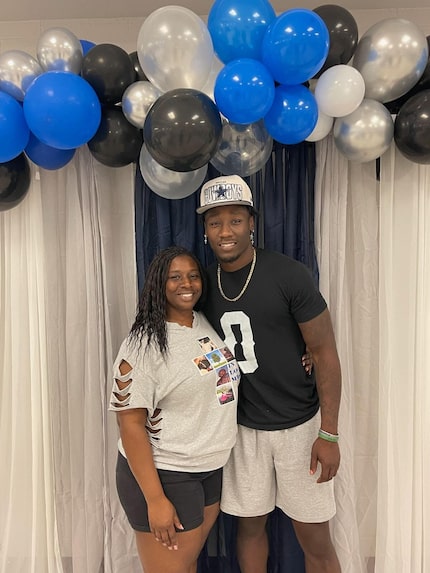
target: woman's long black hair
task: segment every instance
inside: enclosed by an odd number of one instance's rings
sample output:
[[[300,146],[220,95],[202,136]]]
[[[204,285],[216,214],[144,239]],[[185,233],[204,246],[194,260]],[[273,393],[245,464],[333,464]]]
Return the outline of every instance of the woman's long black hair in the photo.
[[[168,347],[166,321],[167,312],[166,289],[166,283],[171,262],[178,256],[189,256],[196,262],[202,279],[202,295],[196,306],[196,311],[200,307],[206,293],[206,286],[205,273],[198,258],[191,252],[180,246],[172,246],[163,250],[156,255],[149,266],[139,301],[136,317],[130,331],[130,337],[138,340],[140,345],[145,334],[147,339],[147,346],[154,340],[163,356],[167,353]]]

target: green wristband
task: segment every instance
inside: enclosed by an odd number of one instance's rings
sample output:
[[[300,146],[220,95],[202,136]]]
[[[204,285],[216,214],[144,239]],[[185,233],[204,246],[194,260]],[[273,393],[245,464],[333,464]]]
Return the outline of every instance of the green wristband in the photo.
[[[321,429],[318,432],[318,437],[324,440],[328,441],[332,443],[337,443],[339,440],[339,435],[337,434],[332,434]]]

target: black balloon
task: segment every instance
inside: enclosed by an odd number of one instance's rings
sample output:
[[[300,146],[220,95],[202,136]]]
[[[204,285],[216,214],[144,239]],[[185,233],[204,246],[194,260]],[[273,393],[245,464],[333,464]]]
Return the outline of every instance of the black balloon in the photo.
[[[313,11],[319,15],[327,26],[329,33],[329,51],[324,65],[315,77],[319,77],[323,72],[334,65],[347,64],[353,55],[356,49],[358,41],[358,27],[354,18],[350,12],[341,6],[329,4],[317,7]]]
[[[204,93],[190,88],[179,88],[167,92],[158,98],[149,110],[144,124],[143,133],[146,146],[153,159],[164,167],[173,171],[182,172],[192,171],[200,168],[207,164],[216,152],[222,133],[222,122],[218,109],[212,100]]]
[[[430,88],[412,96],[400,109],[395,121],[394,128],[394,138],[396,145],[400,151],[405,157],[413,162],[421,164],[430,164]]]
[[[426,37],[429,50],[429,55],[426,67],[421,77],[417,83],[404,95],[399,98],[390,102],[383,103],[392,114],[399,114],[400,109],[403,105],[407,101],[414,95],[422,91],[430,88],[430,36]]]
[[[18,205],[25,197],[29,189],[30,183],[30,168],[28,160],[22,152],[19,156],[7,162],[0,164],[0,211],[6,211]]]
[[[111,44],[99,44],[90,49],[84,57],[82,64],[81,75],[94,89],[101,103],[106,104],[114,104],[119,103],[126,88],[135,81],[136,73],[131,60],[127,52],[118,46]]]
[[[135,81],[149,81],[141,66],[138,58],[137,51],[134,51],[129,54],[132,64],[136,74]]]
[[[142,131],[135,127],[127,120],[120,106],[112,108],[104,108],[102,111],[102,116],[100,125],[95,135],[87,144],[92,155],[101,163],[110,167],[122,167],[138,160],[143,141],[142,135]]]

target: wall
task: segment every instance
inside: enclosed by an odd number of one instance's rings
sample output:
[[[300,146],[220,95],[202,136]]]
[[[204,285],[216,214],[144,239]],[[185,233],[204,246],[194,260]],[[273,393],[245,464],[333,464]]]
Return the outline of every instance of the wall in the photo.
[[[78,38],[92,41],[97,44],[102,43],[109,43],[117,45],[129,52],[136,51],[137,36],[144,19],[132,18],[108,19],[100,18],[96,19],[50,20],[38,20],[14,22],[0,22],[0,53],[10,50],[22,50],[36,57],[37,42],[42,32],[50,27],[65,27],[74,33]],[[415,22],[426,35],[430,34],[430,8],[398,9],[393,8],[388,10],[359,10],[351,11],[358,24],[360,36],[373,24],[387,18],[403,18]]]

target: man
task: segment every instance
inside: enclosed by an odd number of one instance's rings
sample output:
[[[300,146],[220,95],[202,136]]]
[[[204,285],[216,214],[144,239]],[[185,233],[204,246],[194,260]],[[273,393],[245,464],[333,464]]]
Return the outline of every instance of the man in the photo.
[[[222,510],[238,517],[237,556],[242,573],[266,573],[268,554],[266,523],[268,515],[276,506],[291,518],[299,542],[304,552],[307,573],[340,573],[340,565],[330,537],[329,521],[335,513],[333,483],[340,461],[337,427],[341,388],[341,371],[329,311],[308,270],[304,265],[282,254],[253,248],[254,212],[251,190],[240,177],[234,175],[216,178],[205,183],[201,191],[200,206],[196,211],[204,216],[205,235],[218,261],[208,269],[209,287],[205,314],[238,360],[242,373],[239,389],[238,416],[239,430],[237,443],[224,470]],[[310,376],[302,367],[302,356],[307,346],[312,353],[314,366]]]

